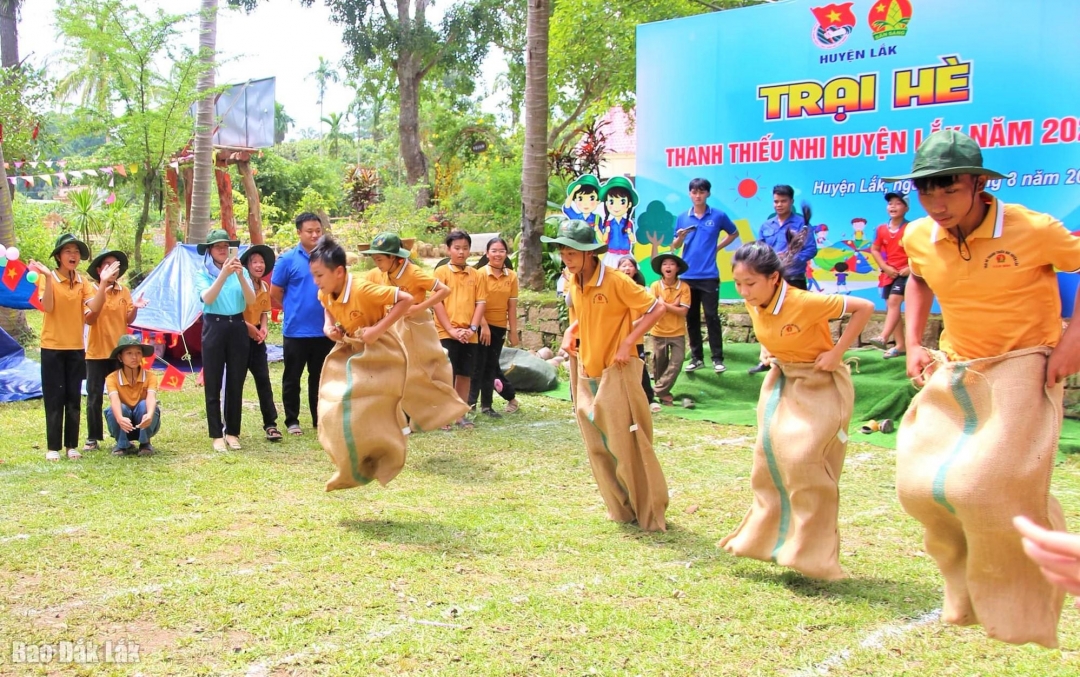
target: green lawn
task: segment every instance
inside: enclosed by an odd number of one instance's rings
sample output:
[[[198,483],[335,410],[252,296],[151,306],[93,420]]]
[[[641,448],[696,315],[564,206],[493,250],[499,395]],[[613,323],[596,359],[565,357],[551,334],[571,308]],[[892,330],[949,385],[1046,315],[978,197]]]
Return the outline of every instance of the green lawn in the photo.
[[[248,381],[242,452],[214,453],[206,433],[201,393],[190,383],[183,393],[163,393],[165,412],[155,458],[114,458],[100,451],[79,462],[45,462],[41,401],[0,406],[0,674],[285,675],[921,675],[1075,675],[1080,669],[1080,612],[1067,605],[1061,626],[1062,651],[1010,646],[986,639],[979,630],[947,627],[927,616],[940,605],[940,577],[921,547],[920,529],[899,507],[894,491],[893,451],[852,443],[842,484],[842,560],[850,580],[821,585],[769,564],[733,558],[714,544],[739,522],[751,499],[748,479],[754,430],[657,416],[656,446],[672,492],[667,534],[648,534],[607,521],[567,402],[524,396],[522,412],[496,422],[480,421],[475,430],[412,436],[406,468],[392,484],[326,494],[322,489],[333,468],[311,434],[272,445],[261,439],[254,389]],[[128,639],[140,645],[137,665],[12,665],[11,642],[46,644],[79,639],[100,643]],[[1080,523],[1080,467],[1072,457],[1056,470],[1055,488],[1073,525]]]

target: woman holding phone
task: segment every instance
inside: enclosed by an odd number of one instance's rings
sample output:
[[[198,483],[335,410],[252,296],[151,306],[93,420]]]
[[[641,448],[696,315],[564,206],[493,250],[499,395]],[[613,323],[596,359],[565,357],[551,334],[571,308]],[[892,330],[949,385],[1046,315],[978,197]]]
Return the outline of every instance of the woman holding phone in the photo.
[[[197,252],[203,256],[204,269],[196,279],[196,289],[203,303],[202,347],[205,401],[209,435],[216,451],[225,451],[227,447],[237,450],[241,448],[239,438],[241,422],[243,386],[246,378],[249,354],[249,337],[243,313],[248,305],[255,303],[255,294],[249,277],[238,257],[239,241],[230,239],[225,230],[215,229],[210,232],[206,242],[197,245]],[[221,394],[223,376],[225,381],[224,424],[222,413]]]

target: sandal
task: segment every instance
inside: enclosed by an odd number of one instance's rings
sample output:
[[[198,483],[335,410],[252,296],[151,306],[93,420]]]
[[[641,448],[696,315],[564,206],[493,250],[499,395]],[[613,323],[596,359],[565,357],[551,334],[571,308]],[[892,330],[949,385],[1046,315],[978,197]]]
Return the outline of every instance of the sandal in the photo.
[[[58,451],[54,451],[50,450],[45,455],[46,460],[51,461],[60,461],[60,455]]]
[[[280,431],[274,426],[271,426],[265,429],[265,435],[267,440],[271,442],[280,442],[283,437]]]
[[[95,451],[99,449],[99,445],[97,441],[90,438],[84,445],[82,449],[83,452]]]
[[[504,409],[504,413],[511,414],[517,412],[520,408],[520,403],[515,399],[510,400],[507,405]]]
[[[78,460],[82,458],[82,455],[77,449],[71,448],[66,451],[67,459],[72,460]]]
[[[649,408],[652,413],[658,413],[662,410],[661,404],[657,402],[652,402],[654,403],[650,403]]]
[[[226,447],[224,439],[220,438],[214,438],[212,441],[214,451],[221,452],[226,452]]]
[[[867,342],[872,346],[878,349],[883,350],[887,350],[887,343],[886,339],[879,337],[874,337]]]
[[[901,351],[894,347],[886,351],[882,354],[883,359],[888,359],[906,355],[906,351]]]
[[[122,447],[118,445],[113,447],[112,452],[111,450],[112,455],[122,457],[129,453],[131,449],[131,446]]]
[[[460,428],[464,430],[471,430],[475,428],[474,423],[466,419],[461,419],[455,424]]]
[[[485,407],[481,409],[481,413],[492,418],[497,419],[501,418],[501,414],[489,407]]]
[[[303,435],[303,431],[301,427],[297,424],[287,426],[287,432],[291,435],[295,436],[299,436]]]
[[[229,448],[236,450],[241,450],[241,446],[238,437],[230,435],[225,435],[225,441]]]
[[[659,399],[660,404],[664,406],[674,406],[674,400],[672,396],[667,396],[661,397]]]
[[[154,448],[150,443],[146,443],[139,446],[137,454],[140,457],[148,457],[154,455],[156,450]]]

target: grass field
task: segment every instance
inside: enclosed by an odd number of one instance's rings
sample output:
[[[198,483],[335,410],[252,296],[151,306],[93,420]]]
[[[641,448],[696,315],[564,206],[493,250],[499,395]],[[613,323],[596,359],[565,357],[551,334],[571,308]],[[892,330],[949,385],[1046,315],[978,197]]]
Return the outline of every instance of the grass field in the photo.
[[[1062,651],[1010,646],[986,639],[980,630],[944,626],[933,615],[940,605],[941,579],[922,549],[920,528],[900,510],[894,490],[894,452],[852,443],[841,485],[842,563],[852,577],[839,583],[816,583],[773,565],[733,558],[715,544],[738,523],[752,499],[748,482],[754,429],[685,421],[661,413],[656,420],[656,447],[672,493],[667,534],[648,534],[607,521],[567,402],[524,396],[522,412],[498,421],[479,421],[475,430],[414,435],[405,471],[389,485],[327,494],[322,489],[333,468],[311,434],[274,445],[261,440],[254,389],[248,382],[242,452],[214,453],[207,436],[201,394],[190,382],[182,393],[162,393],[165,410],[155,458],[113,458],[104,450],[77,462],[46,463],[41,401],[0,406],[0,674],[283,675],[765,675],[1076,675],[1080,670],[1080,612],[1067,605],[1061,625]],[[13,643],[37,645],[80,640],[102,644],[123,639],[139,644],[137,664],[14,664]],[[1055,472],[1055,489],[1072,524],[1080,524],[1080,466],[1071,458]]]

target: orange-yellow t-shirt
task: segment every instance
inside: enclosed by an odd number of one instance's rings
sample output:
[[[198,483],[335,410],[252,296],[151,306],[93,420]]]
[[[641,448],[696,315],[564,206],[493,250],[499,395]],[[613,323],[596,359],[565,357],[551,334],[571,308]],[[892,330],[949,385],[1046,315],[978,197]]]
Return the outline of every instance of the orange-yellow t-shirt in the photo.
[[[117,393],[121,402],[130,407],[134,407],[141,401],[145,400],[149,392],[157,392],[157,375],[151,370],[140,368],[138,377],[131,381],[125,379],[122,369],[111,373],[106,377],[106,391],[109,395]]]
[[[1054,268],[1068,272],[1080,271],[1080,239],[1074,236],[1054,217],[1017,205],[1004,203],[985,192],[980,198],[990,207],[983,221],[966,239],[966,247],[962,252],[956,237],[928,217],[911,222],[906,229],[902,240],[912,274],[924,280],[935,295],[941,308],[944,327],[939,347],[956,361],[998,356],[1016,350],[1040,346],[1056,346],[1062,331],[1060,297]]]
[[[652,283],[650,290],[653,296],[667,304],[689,308],[690,302],[690,288],[686,283],[677,279],[675,285],[669,286],[662,280],[657,280]],[[686,318],[673,313],[668,312],[654,325],[650,332],[652,336],[664,338],[683,336],[686,334]]]
[[[484,318],[490,326],[505,328],[509,327],[509,301],[518,299],[518,278],[515,272],[507,268],[503,268],[502,275],[496,277],[489,266],[484,266],[480,271],[486,294],[486,300]]]
[[[85,304],[92,298],[94,291],[89,279],[84,279],[79,273],[75,273],[73,281],[63,278],[55,271],[51,271],[52,281],[51,287],[54,305],[53,310],[44,314],[43,325],[40,343],[41,348],[56,350],[84,350],[84,336],[85,316],[89,311]],[[45,288],[44,275],[39,282],[39,299],[44,298]]]
[[[126,333],[127,325],[127,315],[133,305],[130,291],[116,282],[107,291],[102,308],[93,324],[89,326],[86,351],[86,359],[104,360],[109,358],[120,337]],[[97,294],[99,285],[93,285],[93,295]]]
[[[436,269],[435,278],[450,288],[450,295],[442,301],[449,317],[452,327],[457,328],[467,328],[471,326],[474,313],[478,304],[486,303],[486,291],[479,271],[471,266],[459,266],[449,263]],[[440,323],[436,322],[438,332],[440,339],[452,339],[450,335]],[[469,343],[477,343],[478,334],[473,334]]]
[[[645,287],[639,285],[624,274],[600,264],[590,279],[581,287],[576,275],[567,286],[578,323],[579,353],[579,364],[589,378],[599,378],[605,368],[611,365],[620,345],[631,333],[633,320],[650,312],[657,302]]]
[[[782,282],[772,300],[764,307],[747,305],[757,339],[772,356],[785,363],[812,363],[823,353],[834,347],[829,321],[840,318],[846,313],[847,297],[843,295],[828,295],[803,291],[789,286],[786,282]]]
[[[379,283],[400,288],[406,291],[412,297],[415,304],[422,303],[426,298],[428,293],[433,291],[436,285],[436,278],[432,273],[405,259],[398,259],[404,262],[397,270],[392,270],[388,273],[379,272],[380,276]]]
[[[265,280],[260,281],[259,285],[255,289],[255,303],[246,307],[243,313],[245,321],[258,327],[262,321],[264,313],[270,312],[271,308],[271,301],[269,291],[269,286]]]
[[[345,333],[352,336],[361,329],[373,326],[385,317],[387,313],[386,308],[396,303],[398,290],[393,287],[375,284],[361,278],[355,278],[348,273],[343,294],[338,297],[319,291],[318,298],[335,323],[340,324]]]

